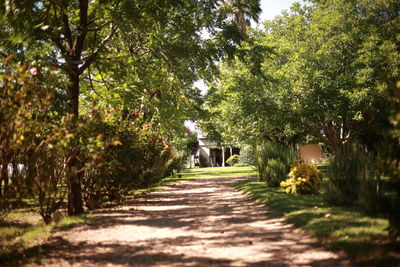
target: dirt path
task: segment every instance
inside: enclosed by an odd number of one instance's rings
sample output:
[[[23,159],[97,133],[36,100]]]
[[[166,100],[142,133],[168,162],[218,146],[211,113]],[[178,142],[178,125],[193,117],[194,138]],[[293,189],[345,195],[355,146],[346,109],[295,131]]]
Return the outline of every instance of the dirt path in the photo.
[[[169,189],[152,193],[147,197],[117,210],[101,214],[96,221],[95,225],[78,227],[68,231],[57,233],[44,255],[42,265],[65,266],[215,266],[350,266],[345,258],[324,250],[311,238],[285,223],[283,219],[269,214],[266,208],[256,204],[232,188],[232,184],[240,178],[221,178],[219,179],[204,179],[172,185]]]

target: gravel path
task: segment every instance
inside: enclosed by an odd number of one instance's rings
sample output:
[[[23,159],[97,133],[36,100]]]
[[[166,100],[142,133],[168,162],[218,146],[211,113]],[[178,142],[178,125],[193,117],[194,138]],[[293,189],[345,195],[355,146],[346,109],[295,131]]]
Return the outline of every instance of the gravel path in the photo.
[[[117,209],[100,214],[94,225],[78,227],[70,230],[57,233],[45,250],[41,264],[48,266],[349,266],[349,261],[344,257],[322,249],[316,241],[285,222],[282,218],[271,215],[266,208],[259,205],[234,189],[231,185],[243,177],[233,178],[203,179],[171,185],[168,189],[155,192],[144,198]]]

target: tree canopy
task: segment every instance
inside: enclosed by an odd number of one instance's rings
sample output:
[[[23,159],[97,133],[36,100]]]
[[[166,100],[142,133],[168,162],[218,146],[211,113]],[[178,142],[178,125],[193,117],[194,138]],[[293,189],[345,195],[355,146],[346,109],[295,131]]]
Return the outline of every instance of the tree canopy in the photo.
[[[220,64],[221,76],[211,84],[207,104],[214,117],[215,127],[227,138],[237,137],[248,143],[263,138],[287,142],[314,140],[322,142],[334,149],[355,138],[368,138],[365,134],[368,128],[375,128],[381,123],[378,115],[385,104],[385,95],[399,72],[399,36],[395,25],[400,21],[397,12],[399,8],[395,1],[383,1],[378,3],[367,1],[320,1],[310,5],[294,4],[289,11],[271,21],[264,22],[264,28],[252,30],[248,40],[241,44],[241,51],[253,51],[243,56]],[[258,60],[254,60],[254,55],[258,55]],[[388,30],[381,31],[382,27]]]
[[[59,79],[58,84],[51,87],[57,94],[58,110],[54,111],[70,136],[66,153],[69,213],[77,214],[82,212],[81,182],[84,177],[87,160],[84,156],[86,149],[81,137],[84,121],[96,118],[111,127],[118,125],[124,129],[122,121],[133,118],[135,127],[125,125],[127,131],[139,132],[142,139],[133,141],[154,143],[159,138],[173,138],[173,134],[183,130],[183,120],[198,118],[202,101],[199,91],[191,86],[199,78],[209,79],[216,70],[215,64],[220,58],[234,55],[237,46],[245,37],[237,21],[229,19],[230,13],[252,18],[257,18],[259,11],[259,2],[229,1],[229,13],[218,0],[182,1],[85,0],[73,1],[44,0],[26,1],[8,0],[0,2],[1,17],[0,22],[0,53],[7,61],[15,61],[29,69],[37,82],[46,84],[48,70],[55,72]],[[118,129],[108,133],[124,136]],[[6,166],[11,159],[3,161],[2,166]],[[118,144],[119,140],[115,139],[112,143]],[[91,140],[96,137],[85,136]]]

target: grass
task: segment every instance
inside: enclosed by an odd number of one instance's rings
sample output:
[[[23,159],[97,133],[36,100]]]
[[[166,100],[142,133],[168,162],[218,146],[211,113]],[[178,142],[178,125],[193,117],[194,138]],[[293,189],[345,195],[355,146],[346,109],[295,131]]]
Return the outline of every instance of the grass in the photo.
[[[18,265],[19,262],[24,259],[27,253],[35,255],[35,248],[46,242],[52,232],[59,230],[66,230],[79,225],[90,224],[94,219],[96,212],[92,214],[86,214],[74,217],[65,216],[57,225],[53,223],[45,225],[39,216],[30,210],[36,207],[27,204],[25,208],[14,210],[6,215],[4,219],[0,221],[0,266],[7,265]],[[158,183],[149,188],[134,191],[134,196],[145,194],[153,191],[162,189],[169,184],[174,183],[204,178],[222,177],[250,176],[255,174],[255,170],[251,167],[227,167],[223,168],[207,168],[187,169],[180,173],[162,180]]]
[[[269,207],[271,211],[282,215],[291,223],[304,229],[321,240],[329,248],[335,250],[343,250],[349,253],[357,265],[374,266],[400,266],[400,247],[398,243],[390,242],[387,238],[387,220],[368,216],[359,209],[335,206],[328,203],[324,194],[309,196],[286,194],[282,188],[268,188],[264,182],[255,181],[256,171],[253,167],[217,167],[215,168],[205,168],[187,169],[178,174],[164,179],[150,188],[135,191],[135,196],[147,193],[165,188],[168,184],[205,178],[236,177],[249,177],[250,179],[236,183],[236,188],[247,194],[257,201]],[[59,224],[45,225],[35,213],[30,212],[31,208],[16,210],[8,214],[0,224],[0,266],[12,266],[17,265],[27,259],[32,260],[39,254],[40,244],[45,243],[53,231],[69,229],[79,225],[90,224],[95,220],[95,213],[74,217],[64,217]]]
[[[323,193],[319,195],[292,195],[286,194],[284,190],[280,188],[268,188],[265,183],[250,179],[235,184],[236,188],[247,194],[258,202],[263,204],[270,208],[271,211],[283,215],[287,221],[305,230],[322,241],[329,248],[335,250],[344,250],[351,256],[357,265],[374,266],[400,266],[400,248],[399,243],[388,241],[387,234],[388,221],[383,218],[367,216],[366,214],[356,207],[341,207],[329,204],[326,200],[326,195]]]
[[[183,179],[190,179],[211,178],[232,177],[253,176],[257,174],[256,170],[252,165],[247,167],[222,167],[204,168],[186,169],[181,173]],[[169,181],[169,177],[163,180]]]
[[[383,218],[369,216],[356,207],[342,207],[333,205],[328,202],[325,193],[317,195],[287,195],[284,190],[279,188],[268,188],[264,182],[255,181],[256,171],[253,167],[216,167],[214,168],[205,168],[187,169],[178,174],[164,179],[152,187],[135,191],[135,196],[157,190],[165,188],[168,184],[205,178],[238,177],[249,177],[249,179],[236,183],[236,188],[247,194],[257,201],[269,207],[271,211],[283,215],[287,221],[305,230],[315,237],[319,238],[326,247],[333,250],[344,250],[350,255],[356,265],[367,266],[400,266],[400,244],[388,240],[387,231],[388,221]],[[24,253],[38,253],[29,249],[39,244],[44,243],[53,231],[69,229],[79,225],[92,223],[96,213],[73,217],[64,217],[58,225],[52,224],[46,226],[40,221],[32,222],[33,214],[25,210],[18,210],[7,215],[4,223],[0,223],[0,266],[5,259],[12,263],[16,259],[16,255],[23,258]]]
[[[251,166],[246,167],[220,167],[204,168],[200,168],[186,169],[179,173],[169,177],[163,179],[159,182],[148,188],[135,190],[134,192],[134,196],[138,196],[152,192],[158,190],[165,189],[168,184],[194,180],[198,179],[207,178],[235,177],[252,176],[256,175],[256,169]]]
[[[20,210],[13,211],[6,215],[4,219],[0,223],[0,266],[13,266],[18,265],[25,260],[28,255],[34,259],[38,252],[40,245],[46,242],[46,240],[50,237],[52,232],[58,230],[66,230],[79,225],[91,223],[93,219],[91,215],[86,214],[79,216],[70,217],[66,216],[57,224],[52,223],[48,225],[45,225],[39,216],[27,209],[18,209]]]

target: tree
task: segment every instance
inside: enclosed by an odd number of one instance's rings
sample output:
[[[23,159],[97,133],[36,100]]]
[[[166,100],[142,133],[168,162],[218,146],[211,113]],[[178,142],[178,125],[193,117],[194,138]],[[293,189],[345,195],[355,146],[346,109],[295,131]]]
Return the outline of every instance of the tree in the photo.
[[[399,97],[400,35],[398,31],[400,1],[375,1],[369,0],[339,1],[329,0],[325,1],[314,1],[306,5],[294,4],[290,11],[265,24],[265,29],[252,32],[249,42],[242,42],[240,49],[251,51],[258,46],[268,46],[273,48],[273,53],[266,50],[259,61],[259,73],[255,72],[252,64],[255,53],[248,53],[243,57],[220,65],[221,75],[212,85],[207,103],[209,111],[214,115],[214,123],[223,136],[237,136],[245,142],[267,139],[283,143],[310,141],[324,142],[336,154],[334,158],[345,165],[330,164],[336,174],[343,172],[343,166],[349,166],[337,187],[349,192],[371,211],[384,213],[389,220],[389,234],[396,239],[400,236],[399,201],[400,196],[399,165]],[[362,144],[352,147],[352,142]],[[355,190],[348,191],[351,184]]]
[[[237,26],[238,31],[241,35],[246,36],[247,28],[250,24],[251,19],[258,22],[259,18],[259,14],[261,13],[260,4],[260,0],[242,1],[244,0],[226,0],[222,2],[221,7],[228,15],[231,19]]]
[[[97,58],[100,52],[116,31],[114,14],[110,13],[109,6],[105,5],[98,1],[82,0],[78,2],[70,1],[6,1],[6,17],[16,32],[22,34],[26,34],[34,40],[50,44],[53,54],[48,55],[52,61],[64,71],[68,80],[67,95],[68,99],[67,106],[69,130],[76,134],[79,115],[79,101],[81,76],[84,72]],[[82,173],[80,164],[78,160],[79,149],[75,143],[71,148],[67,161],[69,177],[68,182],[68,211],[70,215],[83,213],[83,206],[80,181]]]
[[[79,159],[80,150],[77,130],[81,111],[85,111],[80,103],[90,98],[89,92],[99,93],[101,107],[120,106],[125,110],[134,110],[144,116],[143,122],[148,121],[155,125],[162,123],[168,127],[176,127],[177,122],[182,122],[198,102],[190,88],[192,83],[200,76],[207,75],[216,60],[226,52],[220,43],[227,41],[230,49],[235,46],[235,42],[227,32],[228,26],[225,14],[216,8],[218,1],[214,0],[193,1],[189,0],[173,1],[137,1],[123,0],[91,1],[87,0],[71,1],[43,0],[31,1],[8,0],[0,2],[0,9],[5,11],[1,19],[2,37],[0,49],[4,55],[12,54],[24,61],[35,61],[45,65],[52,65],[62,70],[66,77],[67,117],[68,131],[75,135],[75,143],[71,143],[70,151],[66,158],[68,166],[68,214],[78,214],[82,212],[81,179],[83,174],[82,163]],[[202,30],[209,30],[213,39],[204,40],[199,37]],[[133,98],[142,99],[138,101],[129,102]]]
[[[384,3],[380,4],[364,3],[363,1],[343,2],[328,1],[309,6],[293,5],[290,13],[285,13],[271,22],[265,22],[265,31],[255,31],[247,43],[242,43],[241,49],[252,51],[257,47],[267,46],[275,49],[272,53],[268,50],[261,51],[260,73],[254,72],[254,62],[251,51],[243,58],[221,65],[221,77],[215,82],[213,96],[209,102],[211,109],[223,118],[218,122],[225,125],[220,129],[225,129],[246,139],[263,137],[280,141],[284,138],[287,142],[302,137],[307,139],[312,138],[324,143],[335,150],[343,144],[355,138],[360,138],[363,129],[370,128],[378,122],[376,115],[384,97],[385,83],[378,82],[377,75],[384,73],[396,73],[396,64],[397,58],[395,33],[377,36],[377,28],[371,25],[371,20],[378,20],[373,25],[387,25],[389,29],[393,29],[397,17],[392,10],[396,10],[395,4]],[[379,58],[373,61],[377,66],[373,66],[368,62],[373,58],[372,53]],[[216,105],[213,101],[219,101],[221,105]]]

